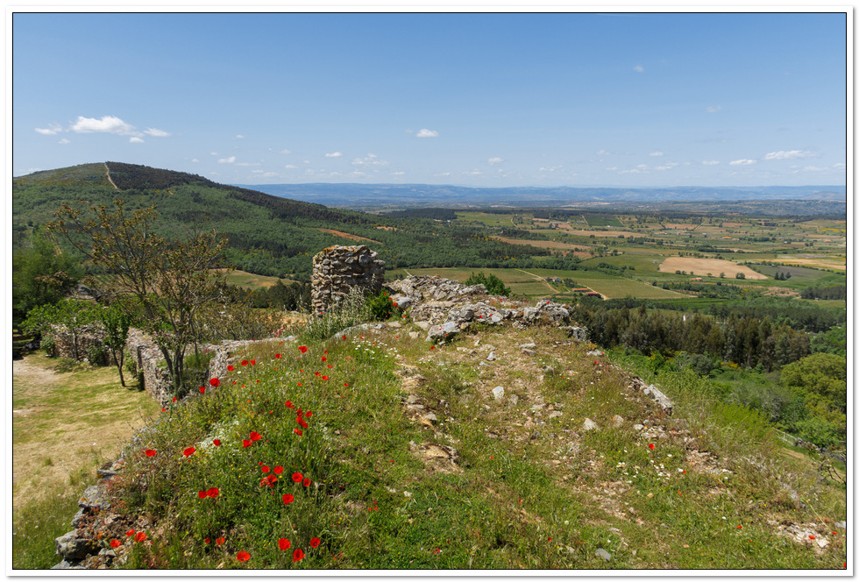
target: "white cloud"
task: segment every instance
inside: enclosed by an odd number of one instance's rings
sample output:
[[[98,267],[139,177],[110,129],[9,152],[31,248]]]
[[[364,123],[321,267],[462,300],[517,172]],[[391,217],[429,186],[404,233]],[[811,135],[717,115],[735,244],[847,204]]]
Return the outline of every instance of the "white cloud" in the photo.
[[[257,167],[262,165],[261,163],[257,162],[240,162],[235,164],[237,165],[235,166],[246,167]]]
[[[291,150],[287,149],[281,149],[279,153],[284,155],[288,155],[292,153]]]
[[[720,163],[719,161],[715,160],[705,160],[701,162],[703,165],[710,166],[719,165]]]
[[[494,156],[496,157],[492,157],[487,160],[488,164],[493,166],[501,163],[504,161],[502,157]]]
[[[219,154],[218,152],[212,151],[211,153],[210,151],[210,156],[218,156]]]
[[[633,71],[637,72],[638,73],[643,73],[645,70],[643,66],[639,64],[633,67]]]
[[[391,175],[394,176],[401,176],[405,175],[405,172],[403,171],[399,171],[395,172],[392,172]]]
[[[200,160],[196,158],[194,158],[190,161],[193,163],[199,163]]]
[[[660,151],[651,151],[649,154],[649,156],[654,157],[662,157],[664,154],[664,152]]]
[[[818,166],[810,165],[806,166],[804,166],[801,171],[806,172],[815,172],[826,171],[827,169],[828,168]]]
[[[434,130],[426,129],[425,128],[418,131],[416,135],[417,138],[434,138],[439,136],[439,132]]]
[[[144,143],[144,141],[142,138],[135,136],[134,136],[129,139],[130,144],[131,143],[136,144],[140,143]]]
[[[76,133],[109,133],[121,135],[132,135],[136,133],[134,127],[116,116],[103,116],[101,119],[78,116],[77,121],[71,126],[70,130]]]
[[[611,155],[612,154],[608,151],[604,149],[601,149],[596,152],[596,155],[601,156]]]
[[[376,154],[370,153],[363,157],[353,159],[352,164],[356,166],[384,166],[388,164],[388,162],[379,158]]]
[[[721,106],[717,105],[711,105],[706,108],[706,112],[711,113],[715,113],[720,111],[721,110]]]
[[[66,138],[61,138],[57,143],[64,145],[67,144],[72,143]]]
[[[338,158],[342,157],[342,153],[338,151],[334,151],[336,152],[325,153],[325,157],[328,158]]]
[[[468,172],[463,172],[464,176],[465,175],[477,176],[482,175],[482,171],[478,169],[473,169],[472,171]]]
[[[286,169],[296,169],[299,167],[297,166],[292,164],[288,164],[283,167]]]
[[[246,137],[242,134],[236,134],[235,137],[235,139],[239,139],[240,140],[245,138]]]
[[[753,165],[757,163],[757,161],[753,159],[737,159],[739,160],[734,160],[728,163],[731,165],[734,166],[740,166]]]
[[[52,124],[47,128],[34,128],[36,132],[42,135],[49,136],[57,135],[63,131],[61,126],[57,124]]]
[[[232,164],[236,162],[236,156],[228,156],[230,157],[218,159],[217,163],[222,164]]]
[[[656,170],[661,171],[665,171],[670,170],[678,166],[679,164],[675,162],[667,162],[667,163],[655,167]]]
[[[764,155],[764,160],[778,160],[799,159],[813,157],[815,153],[804,150],[792,150],[786,151],[782,150],[780,151],[770,152]]]
[[[615,166],[612,166],[604,168],[606,171],[617,171],[619,167]]]
[[[149,136],[154,137],[169,137],[170,133],[160,129],[154,128],[147,128],[143,133]]]

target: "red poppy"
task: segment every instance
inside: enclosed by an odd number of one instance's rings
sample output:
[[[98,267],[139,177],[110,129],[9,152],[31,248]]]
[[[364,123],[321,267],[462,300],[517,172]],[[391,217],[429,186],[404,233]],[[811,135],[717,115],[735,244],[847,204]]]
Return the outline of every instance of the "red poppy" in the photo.
[[[172,396],[172,402],[175,403],[178,401],[178,397],[174,396],[173,398]]]
[[[308,423],[302,418],[297,416],[296,421],[302,428],[307,429],[308,427]]]
[[[146,449],[144,452],[147,457],[153,457],[157,455],[157,451],[153,449]]]
[[[216,487],[212,487],[207,490],[207,496],[214,499],[218,497],[220,492],[218,488]]]
[[[327,361],[327,357],[326,356],[322,356],[321,359],[322,362],[326,362]]]
[[[166,413],[168,409],[166,407],[162,407],[161,411],[162,413]]]
[[[276,358],[274,359],[281,359],[281,357],[282,357],[280,353],[276,353],[274,357]]]
[[[344,387],[349,387],[349,384],[348,383],[344,383]]]
[[[284,538],[280,538],[278,541],[278,545],[280,549],[280,550],[284,551],[289,549],[291,546],[291,541],[288,539]]]
[[[215,541],[215,544],[219,546],[223,545],[225,543],[225,539],[222,535],[222,537],[218,537]]]
[[[235,369],[233,365],[228,365],[227,368],[228,371],[234,371]]]
[[[287,493],[282,496],[282,500],[284,504],[288,505],[294,502],[294,495],[289,493]]]
[[[299,345],[301,346],[298,346],[298,350],[303,354],[307,352],[308,350],[307,346],[303,345]]]
[[[246,562],[250,560],[251,556],[247,551],[241,550],[243,551],[239,551],[236,555],[236,559],[240,562]]]
[[[203,539],[205,545],[209,545],[211,542],[211,538],[207,537]]]
[[[323,381],[325,381],[329,380],[329,377],[327,375],[323,375],[322,378]]]
[[[199,499],[203,499],[207,497],[207,492],[204,490],[199,490],[198,493],[198,497]]]
[[[247,366],[248,364],[248,360],[243,360],[240,362],[241,366]]]
[[[431,350],[435,350],[435,345],[431,345],[429,349]]]
[[[319,375],[320,377],[320,373],[319,371],[315,371],[314,374],[314,375],[318,377]]]
[[[283,468],[282,466],[276,466],[273,470],[273,471],[276,475],[280,475],[282,474],[284,469]]]
[[[302,482],[303,486],[305,487],[309,487],[312,481],[311,480],[309,477],[305,477]]]
[[[302,382],[298,382],[297,385],[298,387],[302,387],[303,386]]]
[[[143,531],[139,531],[135,536],[135,541],[138,542],[142,542],[146,540],[147,538],[147,534]]]
[[[270,471],[270,467],[266,465],[262,465],[261,468],[261,469],[263,473],[267,473]]]
[[[312,417],[313,414],[311,410],[310,412],[309,410],[305,413],[305,417],[308,418]]]
[[[303,436],[303,431],[300,429],[297,428],[293,430],[294,434],[298,435],[299,436]]]
[[[110,547],[115,549],[121,545],[121,541],[117,539],[112,539],[110,542]]]
[[[292,478],[293,482],[297,483],[301,482],[304,477],[301,472],[295,472],[292,474]]]
[[[251,359],[250,362],[251,366],[255,366],[256,362],[256,360],[255,359]]]
[[[738,523],[737,528],[739,530],[743,529],[743,527],[740,523],[739,525]]]
[[[815,540],[816,538],[816,536],[814,535],[810,535],[808,536],[809,540]]]
[[[321,541],[319,537],[312,537],[310,541],[310,545],[312,548],[316,548],[320,545]]]
[[[344,342],[347,338],[347,336],[346,335],[342,335],[341,338]]]
[[[298,548],[300,549],[296,549],[293,553],[292,561],[294,562],[298,562],[304,559],[305,555],[302,549]]]
[[[200,386],[198,389],[201,394],[205,394],[206,389],[205,386]]]
[[[129,536],[133,536],[136,533],[134,529],[131,529],[126,532],[126,536],[131,537]]]
[[[221,443],[220,439],[215,438],[212,442],[214,446],[218,447],[222,444]]]
[[[192,446],[187,448],[183,451],[183,456],[188,457],[194,454],[196,450],[195,447]]]
[[[209,380],[209,384],[213,387],[219,387],[220,383],[220,380],[216,377],[214,377]]]
[[[655,449],[655,445],[654,443],[650,443],[649,442],[648,447],[650,450],[654,450]]]
[[[246,448],[251,446],[253,442],[247,439],[243,439],[242,442],[243,448]]]

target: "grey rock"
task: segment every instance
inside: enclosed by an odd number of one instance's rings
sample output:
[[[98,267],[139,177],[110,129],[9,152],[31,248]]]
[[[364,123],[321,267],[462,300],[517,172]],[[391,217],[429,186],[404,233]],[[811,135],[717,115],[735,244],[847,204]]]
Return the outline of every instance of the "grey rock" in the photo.
[[[408,335],[410,339],[415,340],[419,338],[420,336],[420,334],[418,332],[414,331],[410,331],[408,334]]]
[[[556,410],[549,413],[548,418],[551,419],[557,418],[563,416],[563,413],[559,411]]]
[[[530,355],[531,356],[536,355],[536,351],[532,349],[523,348],[520,352],[526,355]]]
[[[72,562],[80,561],[98,550],[98,545],[94,540],[78,536],[78,530],[73,530],[55,539],[56,551],[64,560]]]
[[[651,398],[669,415],[671,415],[673,411],[673,403],[670,398],[669,398],[654,385],[652,384],[644,388],[643,393]]]
[[[420,399],[417,395],[413,394],[409,394],[406,399],[406,403],[411,405],[420,403]]]
[[[459,333],[460,329],[456,323],[448,321],[440,325],[433,325],[428,332],[426,340],[436,342],[446,340],[452,338]]]
[[[839,521],[834,524],[835,527],[839,529],[846,529],[847,523],[846,525],[846,521]]]
[[[517,405],[518,403],[519,397],[515,394],[511,394],[508,399],[511,405]]]
[[[609,552],[602,548],[598,548],[595,552],[596,555],[606,561],[610,561],[611,559],[611,555]]]
[[[587,352],[586,351],[586,355],[593,357],[597,357],[605,355],[603,354],[605,353],[601,350],[591,350]]]
[[[619,427],[623,425],[624,421],[623,417],[619,415],[614,415],[612,418],[612,423],[615,428]]]
[[[103,488],[97,485],[91,485],[85,490],[79,499],[78,502],[79,507],[84,508],[105,509],[110,507],[109,498]]]
[[[492,391],[493,397],[497,400],[503,399],[505,390],[502,386],[496,386],[496,387],[492,389]]]
[[[584,431],[589,431],[598,429],[598,425],[592,420],[588,418],[585,418],[582,427]]]
[[[524,350],[524,349],[528,349],[532,350],[536,348],[537,347],[536,343],[532,342],[527,342],[529,343],[524,343],[519,345],[520,348]]]
[[[438,419],[437,417],[434,413],[430,412],[426,414],[422,416],[422,418],[429,421],[434,424],[438,423]]]
[[[486,360],[491,361],[495,361],[496,359],[496,357],[495,352],[491,352],[487,355]]]
[[[640,431],[644,429],[644,425],[640,424],[641,423],[637,423],[633,425],[633,429],[637,431]]]

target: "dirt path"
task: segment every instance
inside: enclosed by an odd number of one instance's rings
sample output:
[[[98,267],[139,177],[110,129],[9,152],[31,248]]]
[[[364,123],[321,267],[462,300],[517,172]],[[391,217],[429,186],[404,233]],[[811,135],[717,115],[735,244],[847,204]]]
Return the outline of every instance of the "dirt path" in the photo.
[[[116,191],[119,191],[119,189],[113,181],[111,177],[109,168],[106,162],[104,164],[106,172],[106,177],[107,179]]]
[[[539,280],[550,289],[553,294],[559,294],[560,292],[549,283],[546,278],[540,276],[536,274],[526,271],[522,269],[515,269],[527,275],[531,276],[535,278],[535,280]]]

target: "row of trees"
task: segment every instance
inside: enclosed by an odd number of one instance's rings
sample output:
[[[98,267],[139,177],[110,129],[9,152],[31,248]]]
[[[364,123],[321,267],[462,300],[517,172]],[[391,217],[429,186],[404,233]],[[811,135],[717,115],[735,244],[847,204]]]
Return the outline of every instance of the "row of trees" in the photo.
[[[637,308],[607,309],[594,303],[582,301],[575,307],[575,318],[588,328],[593,341],[606,347],[623,346],[648,354],[656,352],[671,353],[683,351],[700,354],[752,368],[760,365],[767,370],[776,369],[810,354],[810,340],[808,334],[796,330],[785,324],[774,324],[769,318],[743,317],[733,315],[723,320],[699,313],[688,314],[659,310],[649,310],[643,305]]]

